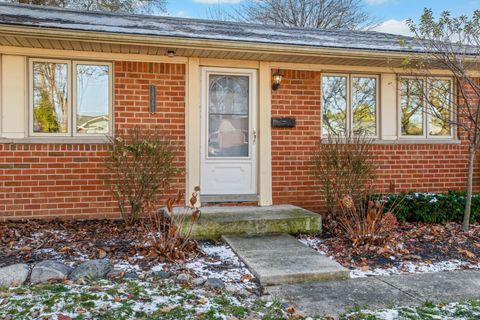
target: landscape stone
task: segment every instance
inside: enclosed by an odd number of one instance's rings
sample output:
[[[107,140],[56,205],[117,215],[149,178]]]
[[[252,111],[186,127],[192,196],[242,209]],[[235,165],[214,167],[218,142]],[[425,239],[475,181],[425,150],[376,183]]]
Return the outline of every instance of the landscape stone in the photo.
[[[105,278],[106,276],[112,268],[112,262],[108,259],[98,259],[96,260],[90,260],[83,263],[76,267],[71,273],[69,277],[70,280],[75,281],[82,279],[96,279]]]
[[[124,278],[125,279],[138,279],[139,277],[139,275],[135,272],[127,272],[129,273],[125,273]]]
[[[206,281],[206,280],[207,279],[203,278],[199,277],[201,278],[196,278],[192,281],[195,286],[199,286],[203,285]]]
[[[185,273],[182,273],[177,276],[176,280],[181,283],[189,282],[191,278],[190,275],[189,275]]]
[[[171,277],[172,275],[172,273],[171,272],[160,270],[162,271],[154,271],[153,274],[161,279],[167,279]]]
[[[117,270],[111,270],[107,273],[106,278],[108,279],[112,279],[121,277],[124,273],[123,271]]]
[[[215,278],[208,278],[205,283],[205,287],[211,288],[214,289],[221,289],[225,288],[225,284],[221,279]]]
[[[33,269],[31,274],[30,281],[32,284],[45,283],[51,281],[62,281],[66,279],[72,270],[71,268],[60,262],[48,260],[47,261],[43,261],[36,264]]]
[[[0,287],[3,286],[9,287],[22,285],[27,280],[30,270],[29,266],[26,264],[16,264],[0,268]]]
[[[237,288],[234,286],[230,285],[226,285],[225,287],[225,291],[228,293],[233,294],[238,292]]]

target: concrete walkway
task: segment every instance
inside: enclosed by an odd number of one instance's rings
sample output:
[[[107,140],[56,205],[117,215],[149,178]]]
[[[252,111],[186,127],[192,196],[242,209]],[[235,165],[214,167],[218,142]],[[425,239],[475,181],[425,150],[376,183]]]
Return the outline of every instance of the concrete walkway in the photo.
[[[471,270],[459,271],[386,276],[352,279],[345,281],[324,282],[322,283],[316,282],[301,284],[276,286],[268,288],[269,293],[277,297],[282,301],[294,307],[299,311],[307,315],[326,315],[337,316],[349,311],[355,307],[361,307],[378,308],[395,306],[419,306],[427,301],[442,302],[453,302],[471,299],[480,298],[480,271]]]
[[[278,234],[276,235],[250,236],[223,236],[223,238],[257,278],[262,285],[274,285],[292,283],[297,283],[311,281],[327,281],[349,279],[349,271],[336,262],[310,248],[288,234]]]

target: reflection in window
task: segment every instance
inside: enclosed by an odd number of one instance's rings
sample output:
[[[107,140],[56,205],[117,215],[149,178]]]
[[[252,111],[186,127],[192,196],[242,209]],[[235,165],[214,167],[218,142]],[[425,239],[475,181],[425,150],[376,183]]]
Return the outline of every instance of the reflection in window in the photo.
[[[423,127],[423,106],[424,108],[423,99],[423,80],[415,79],[401,79],[400,84],[400,92],[401,96],[400,100],[401,108],[401,134],[408,136],[421,136],[424,134]]]
[[[110,103],[109,92],[109,66],[103,65],[97,65],[77,64],[76,69],[76,127],[77,133],[86,134],[94,133],[99,134],[104,134],[109,132],[109,107]]]
[[[360,77],[354,76],[352,79],[352,101],[353,123],[353,130],[354,134],[365,134],[371,136],[376,136],[376,123],[377,85],[375,77]]]
[[[66,63],[35,62],[33,64],[33,132],[38,133],[64,133],[68,132],[68,68]]]
[[[249,157],[249,152],[249,76],[217,75],[209,75],[209,82],[208,121],[208,157]]]
[[[428,100],[428,113],[429,124],[428,122],[429,135],[434,136],[450,136],[451,134],[450,112],[449,108],[451,104],[451,80],[434,79],[429,81]]]
[[[347,77],[343,76],[326,75],[322,77],[322,106],[323,124],[322,128],[323,134],[342,134],[346,133],[346,123],[347,101]]]

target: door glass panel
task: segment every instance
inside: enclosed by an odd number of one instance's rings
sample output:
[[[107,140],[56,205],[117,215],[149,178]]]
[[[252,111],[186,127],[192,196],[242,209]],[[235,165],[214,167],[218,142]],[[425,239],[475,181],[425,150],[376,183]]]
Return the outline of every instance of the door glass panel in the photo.
[[[249,76],[218,75],[209,75],[208,127],[208,157],[249,157]]]

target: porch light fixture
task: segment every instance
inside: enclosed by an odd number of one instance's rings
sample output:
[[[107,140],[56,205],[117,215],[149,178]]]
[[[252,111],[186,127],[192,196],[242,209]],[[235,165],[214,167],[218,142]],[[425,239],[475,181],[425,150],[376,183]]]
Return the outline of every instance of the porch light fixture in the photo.
[[[173,58],[175,55],[175,50],[170,50],[172,49],[168,50],[167,51],[167,56],[171,58]]]
[[[273,91],[277,91],[279,88],[282,80],[282,76],[284,75],[281,74],[279,69],[277,69],[277,71],[273,74],[272,79],[273,77],[272,90]]]

